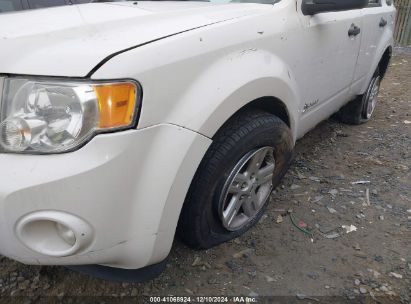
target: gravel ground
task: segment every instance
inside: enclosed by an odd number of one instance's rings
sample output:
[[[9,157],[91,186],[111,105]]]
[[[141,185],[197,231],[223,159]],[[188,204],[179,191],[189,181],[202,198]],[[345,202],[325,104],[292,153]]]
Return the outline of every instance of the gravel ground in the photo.
[[[147,283],[135,284],[106,282],[70,271],[62,267],[26,266],[0,256],[0,303],[76,302],[130,302],[131,297],[176,295],[183,296],[259,296],[262,301],[264,296],[276,296],[269,301],[279,303],[337,303],[411,303],[411,114],[410,109],[411,99],[411,53],[406,50],[396,53],[380,94],[380,102],[375,118],[368,124],[356,127],[343,125],[333,118],[321,124],[297,143],[295,162],[280,188],[274,193],[266,214],[258,225],[241,238],[207,251],[192,251],[176,240],[167,269],[159,278]],[[302,232],[291,223],[290,211],[297,227],[305,227],[313,235]],[[347,234],[349,227],[355,230]]]

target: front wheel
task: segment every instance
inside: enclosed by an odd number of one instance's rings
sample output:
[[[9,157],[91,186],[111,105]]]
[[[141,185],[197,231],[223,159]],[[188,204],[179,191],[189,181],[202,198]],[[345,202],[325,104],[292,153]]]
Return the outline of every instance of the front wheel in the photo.
[[[197,171],[184,204],[179,223],[179,232],[186,244],[192,247],[200,249],[206,249],[235,238],[245,232],[258,222],[262,215],[266,206],[273,188],[278,185],[289,166],[292,157],[293,143],[290,129],[281,119],[268,113],[262,112],[245,112],[231,119],[216,135],[212,144]]]
[[[373,76],[365,94],[357,97],[357,98],[350,102],[340,110],[339,115],[341,121],[348,124],[357,125],[365,123],[369,121],[372,117],[374,113],[377,104],[378,98],[381,82],[381,76],[378,68]]]

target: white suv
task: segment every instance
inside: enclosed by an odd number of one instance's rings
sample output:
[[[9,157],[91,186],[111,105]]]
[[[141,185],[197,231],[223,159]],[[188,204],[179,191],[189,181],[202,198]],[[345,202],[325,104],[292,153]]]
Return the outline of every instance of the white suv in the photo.
[[[202,1],[114,1],[0,14],[0,88],[1,96],[0,127],[0,254],[27,264],[65,265],[106,278],[139,280],[153,277],[163,269],[177,229],[185,242],[195,248],[209,248],[241,235],[260,219],[272,191],[280,182],[291,162],[295,141],[323,120],[338,111],[342,120],[354,125],[369,121],[375,108],[381,79],[386,71],[391,54],[395,9],[389,0],[212,0]]]

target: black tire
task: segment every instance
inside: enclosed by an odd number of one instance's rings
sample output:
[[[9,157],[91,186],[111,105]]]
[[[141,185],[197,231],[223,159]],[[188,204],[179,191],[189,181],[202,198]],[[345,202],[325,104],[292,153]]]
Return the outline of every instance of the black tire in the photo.
[[[218,213],[218,202],[225,182],[238,161],[251,151],[259,148],[268,146],[274,148],[275,166],[273,178],[273,188],[277,187],[289,167],[292,159],[294,146],[290,129],[281,119],[271,114],[259,111],[241,113],[234,117],[219,130],[215,136],[212,144],[206,154],[198,169],[191,185],[183,207],[178,226],[179,235],[186,244],[197,249],[207,249],[237,237],[245,232],[258,222],[264,212],[268,199],[263,207],[254,219],[240,230],[230,231],[224,228]]]
[[[358,96],[347,104],[338,112],[338,116],[340,120],[344,123],[352,125],[358,125],[363,124],[369,121],[373,117],[371,116],[367,117],[366,110],[368,105],[370,92],[376,80],[381,81],[381,76],[378,68],[373,76],[367,89],[365,94]]]

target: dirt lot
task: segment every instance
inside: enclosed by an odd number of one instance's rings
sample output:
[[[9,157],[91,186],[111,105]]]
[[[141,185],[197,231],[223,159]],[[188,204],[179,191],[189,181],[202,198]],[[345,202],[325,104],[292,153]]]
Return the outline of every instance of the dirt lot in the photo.
[[[373,303],[377,300],[383,303],[411,303],[411,110],[411,53],[404,52],[395,56],[380,95],[380,103],[374,120],[367,124],[357,127],[343,125],[334,119],[324,122],[298,143],[296,149],[296,161],[287,175],[282,186],[274,193],[267,214],[257,226],[241,238],[208,251],[198,252],[188,249],[177,240],[170,257],[170,263],[161,277],[150,282],[142,284],[110,283],[72,272],[61,267],[45,267],[25,266],[0,256],[0,302],[14,302],[35,303],[41,301],[83,302],[122,299],[129,302],[131,296],[175,295],[234,296],[275,296],[270,302],[283,303],[314,303],[318,300],[322,303],[350,302]],[[285,213],[292,208],[296,226],[306,227],[313,235],[305,233],[293,226],[290,216]],[[357,230],[348,234],[342,225],[354,225]],[[305,295],[316,299],[303,299]]]

